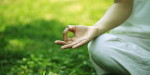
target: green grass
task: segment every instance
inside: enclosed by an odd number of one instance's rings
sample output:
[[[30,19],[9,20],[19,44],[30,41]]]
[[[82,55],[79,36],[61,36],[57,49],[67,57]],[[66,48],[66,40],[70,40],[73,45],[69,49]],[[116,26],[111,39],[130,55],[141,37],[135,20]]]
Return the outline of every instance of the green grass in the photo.
[[[86,45],[80,48],[74,50],[70,49],[64,50],[60,50],[60,46],[54,44],[53,42],[58,39],[62,39],[62,32],[65,27],[69,24],[82,25],[92,25],[102,17],[106,10],[111,5],[113,1],[111,0],[88,0],[90,1],[84,0],[1,0],[0,3],[0,75],[96,75],[96,74],[89,59],[87,47]]]

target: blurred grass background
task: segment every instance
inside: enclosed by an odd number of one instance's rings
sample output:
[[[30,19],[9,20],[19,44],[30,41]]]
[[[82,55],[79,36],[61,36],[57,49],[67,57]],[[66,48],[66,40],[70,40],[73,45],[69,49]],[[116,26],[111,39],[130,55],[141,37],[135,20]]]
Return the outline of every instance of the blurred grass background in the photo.
[[[89,59],[88,53],[87,46],[82,47],[74,50],[70,49],[64,50],[60,50],[60,46],[54,44],[53,42],[58,39],[62,39],[62,32],[65,27],[69,24],[74,25],[92,25],[98,21],[103,15],[109,7],[113,2],[113,0],[58,0],[0,0],[0,75],[96,75],[96,74]]]

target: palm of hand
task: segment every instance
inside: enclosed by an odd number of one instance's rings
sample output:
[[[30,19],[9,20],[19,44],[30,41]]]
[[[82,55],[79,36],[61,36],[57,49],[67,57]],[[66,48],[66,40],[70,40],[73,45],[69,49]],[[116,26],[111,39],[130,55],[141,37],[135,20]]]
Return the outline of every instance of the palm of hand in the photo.
[[[99,35],[97,35],[98,29],[92,26],[85,26],[81,25],[73,26],[70,25],[64,30],[63,35],[63,41],[58,40],[54,42],[57,44],[64,45],[60,48],[62,49],[71,48],[76,48],[81,46],[87,43],[92,40],[97,36]],[[67,33],[68,35],[68,31],[69,31],[73,32],[74,36],[73,38],[68,38]]]

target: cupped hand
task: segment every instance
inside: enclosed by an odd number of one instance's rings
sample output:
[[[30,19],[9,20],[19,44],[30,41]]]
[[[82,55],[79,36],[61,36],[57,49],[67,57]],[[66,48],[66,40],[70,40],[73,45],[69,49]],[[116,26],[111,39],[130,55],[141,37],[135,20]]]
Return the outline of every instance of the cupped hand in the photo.
[[[68,25],[66,29],[64,30],[63,35],[63,41],[59,40],[56,40],[55,43],[58,44],[62,45],[61,49],[74,48],[72,49],[77,48],[84,45],[95,38],[96,37],[98,36],[99,28],[94,26],[90,26],[78,25]],[[73,32],[74,36],[73,38],[69,38],[68,36],[68,32],[70,31]]]

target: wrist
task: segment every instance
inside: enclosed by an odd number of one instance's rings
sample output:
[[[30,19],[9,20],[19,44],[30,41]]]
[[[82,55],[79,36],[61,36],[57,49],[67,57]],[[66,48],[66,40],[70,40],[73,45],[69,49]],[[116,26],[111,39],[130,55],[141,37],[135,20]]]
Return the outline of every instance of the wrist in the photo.
[[[94,28],[97,32],[97,36],[98,36],[106,32],[105,28],[104,27],[96,26],[98,25],[93,25]]]

